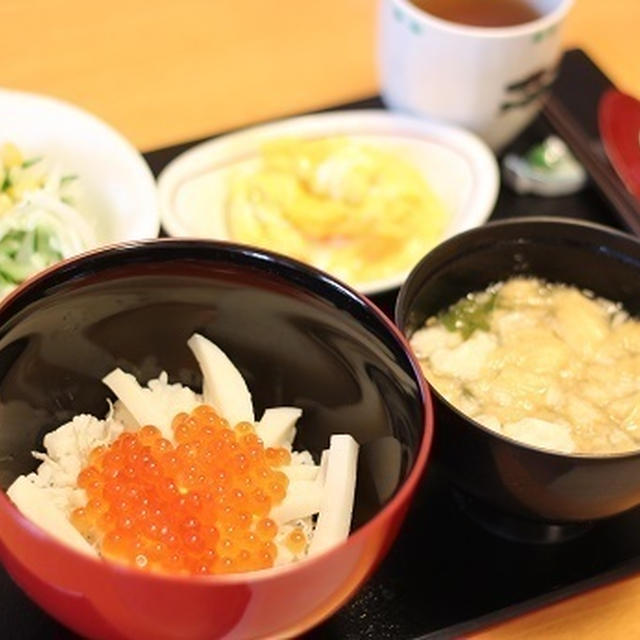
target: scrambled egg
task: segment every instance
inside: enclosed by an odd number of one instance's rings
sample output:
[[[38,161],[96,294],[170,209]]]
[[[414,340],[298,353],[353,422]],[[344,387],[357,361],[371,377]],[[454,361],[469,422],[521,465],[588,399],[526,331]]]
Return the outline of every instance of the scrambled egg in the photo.
[[[345,138],[334,137],[312,140],[280,139],[264,144],[258,170],[238,172],[232,177],[227,205],[227,224],[232,240],[273,250],[310,263],[352,283],[364,283],[388,277],[410,268],[440,239],[446,219],[444,207],[429,187],[419,170],[394,153]]]

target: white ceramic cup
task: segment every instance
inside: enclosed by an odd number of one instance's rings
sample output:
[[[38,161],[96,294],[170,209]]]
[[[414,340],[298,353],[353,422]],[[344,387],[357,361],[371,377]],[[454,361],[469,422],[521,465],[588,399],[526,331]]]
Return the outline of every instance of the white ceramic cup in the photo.
[[[460,125],[477,133],[495,150],[499,150],[515,137],[538,113],[547,88],[553,80],[561,52],[561,25],[574,0],[527,0],[542,16],[536,20],[518,25],[502,27],[485,27],[469,26],[440,19],[425,12],[406,0],[381,0],[380,13],[379,53],[380,87],[383,100],[389,108],[419,116],[443,120]]]

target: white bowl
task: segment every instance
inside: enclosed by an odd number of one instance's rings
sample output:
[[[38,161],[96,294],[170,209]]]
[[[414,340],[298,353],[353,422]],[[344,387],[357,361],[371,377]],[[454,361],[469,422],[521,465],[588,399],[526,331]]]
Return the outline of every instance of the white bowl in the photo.
[[[159,219],[155,181],[151,172],[143,157],[122,135],[98,118],[79,108],[54,98],[30,93],[0,89],[0,146],[5,142],[12,142],[30,156],[42,156],[49,163],[59,166],[63,174],[76,174],[81,198],[75,207],[81,212],[86,212],[88,220],[94,227],[98,246],[116,242],[157,237],[159,230]]]
[[[226,135],[201,143],[177,157],[161,173],[158,180],[160,212],[163,227],[169,235],[181,237],[200,237],[230,240],[225,221],[224,211],[230,173],[238,164],[257,159],[262,144],[267,140],[280,137],[314,138],[339,135],[400,152],[422,172],[430,186],[442,200],[450,216],[441,240],[482,223],[489,217],[496,200],[499,186],[499,170],[493,153],[478,137],[464,130],[436,122],[398,115],[382,110],[336,112],[292,118]],[[369,295],[400,286],[411,270],[407,269],[383,280],[347,283],[362,292]],[[194,196],[193,181],[206,175],[206,198]]]

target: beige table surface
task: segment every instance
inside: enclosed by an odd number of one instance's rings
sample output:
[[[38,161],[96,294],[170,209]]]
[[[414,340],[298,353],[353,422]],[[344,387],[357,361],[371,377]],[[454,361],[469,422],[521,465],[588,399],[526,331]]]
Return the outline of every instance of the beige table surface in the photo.
[[[373,0],[115,0],[104,3],[91,0],[0,0],[0,86],[47,93],[75,102],[113,124],[144,151],[258,121],[369,96],[377,91],[374,47],[377,3]],[[563,639],[640,638],[640,575],[559,603],[477,634],[473,638],[530,638]],[[640,97],[640,0],[577,0],[566,29],[566,46],[583,48],[621,88]]]

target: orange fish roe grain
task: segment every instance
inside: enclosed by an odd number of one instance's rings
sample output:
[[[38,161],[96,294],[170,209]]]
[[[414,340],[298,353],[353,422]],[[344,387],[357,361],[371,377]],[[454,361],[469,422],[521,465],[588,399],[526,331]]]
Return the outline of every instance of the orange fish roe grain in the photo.
[[[268,517],[270,510],[285,498],[288,484],[288,476],[275,468],[290,463],[290,453],[284,448],[264,448],[251,423],[242,422],[232,427],[209,406],[201,405],[188,414],[180,412],[172,421],[175,445],[164,437],[155,426],[147,425],[137,431],[122,434],[108,447],[98,446],[89,454],[89,464],[79,474],[77,482],[87,493],[87,505],[72,512],[71,522],[90,541],[96,543],[103,557],[142,569],[203,575],[254,570],[273,566],[278,549],[273,542],[278,530],[276,523]],[[287,547],[299,546],[296,530],[287,537]]]
[[[307,538],[301,528],[295,528],[285,537],[285,545],[290,552],[297,555],[303,552],[307,545]]]

